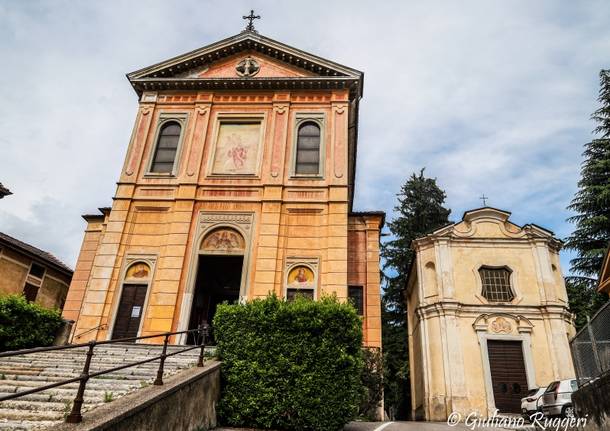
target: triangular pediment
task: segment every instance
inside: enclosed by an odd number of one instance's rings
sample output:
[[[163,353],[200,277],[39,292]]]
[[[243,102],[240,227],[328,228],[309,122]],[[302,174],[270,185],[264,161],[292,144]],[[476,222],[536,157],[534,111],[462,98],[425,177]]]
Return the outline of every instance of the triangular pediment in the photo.
[[[241,62],[247,59],[257,66],[256,73],[251,77],[264,78],[302,78],[319,76],[312,72],[280,61],[262,54],[251,50],[235,54],[225,59],[188,70],[177,75],[175,77],[196,79],[199,78],[238,78],[242,77],[239,72],[239,66]]]
[[[237,35],[131,73],[126,76],[140,95],[145,90],[204,88],[238,89],[257,88],[269,88],[273,85],[283,88],[349,88],[353,94],[360,97],[362,89],[362,72],[339,64],[289,46],[251,31],[246,31]]]

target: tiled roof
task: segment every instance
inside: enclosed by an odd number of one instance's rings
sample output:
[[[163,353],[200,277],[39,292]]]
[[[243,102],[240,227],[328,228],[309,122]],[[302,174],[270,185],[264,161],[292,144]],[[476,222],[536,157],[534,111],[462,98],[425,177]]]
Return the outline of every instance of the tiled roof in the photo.
[[[59,270],[68,273],[71,277],[73,270],[65,264],[56,257],[50,253],[37,248],[14,238],[4,233],[0,232],[0,244],[5,244],[33,257],[38,258],[49,264]]]
[[[382,228],[385,224],[386,213],[383,211],[351,211],[350,213],[349,211],[349,216],[379,216],[381,217],[381,221],[380,228]]]

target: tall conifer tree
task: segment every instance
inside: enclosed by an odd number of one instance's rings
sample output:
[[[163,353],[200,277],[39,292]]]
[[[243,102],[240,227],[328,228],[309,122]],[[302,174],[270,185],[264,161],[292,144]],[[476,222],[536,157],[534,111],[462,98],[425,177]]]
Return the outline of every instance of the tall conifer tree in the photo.
[[[566,278],[571,310],[576,314],[576,327],[581,327],[586,321],[586,317],[594,313],[607,299],[607,295],[598,294],[596,290],[599,272],[610,240],[610,70],[601,70],[600,75],[600,88],[598,100],[601,106],[591,117],[597,123],[593,133],[598,137],[585,145],[584,158],[577,193],[568,208],[577,214],[567,220],[575,224],[576,228],[570,237],[566,239],[565,247],[575,251],[578,256],[570,261],[572,275]]]
[[[410,409],[408,404],[409,394],[409,377],[406,310],[401,291],[405,288],[409,269],[413,261],[414,254],[410,247],[412,241],[446,224],[451,211],[443,206],[446,198],[445,192],[439,188],[434,178],[425,178],[423,168],[417,176],[414,172],[401,188],[398,194],[398,203],[395,209],[395,218],[387,224],[393,238],[382,245],[382,256],[384,260],[384,292],[382,300],[382,322],[384,359],[385,405],[386,410],[397,419],[405,419]]]

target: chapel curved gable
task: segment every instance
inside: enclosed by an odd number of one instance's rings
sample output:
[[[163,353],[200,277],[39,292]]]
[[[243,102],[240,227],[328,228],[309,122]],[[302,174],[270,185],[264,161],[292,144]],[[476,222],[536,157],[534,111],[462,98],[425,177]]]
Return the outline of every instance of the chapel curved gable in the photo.
[[[449,224],[415,241],[421,243],[440,238],[457,239],[520,240],[530,240],[539,239],[551,242],[553,246],[557,249],[561,247],[561,241],[555,238],[553,232],[534,224],[528,224],[521,226],[509,220],[511,213],[500,209],[489,207],[485,207],[465,212],[461,221]]]

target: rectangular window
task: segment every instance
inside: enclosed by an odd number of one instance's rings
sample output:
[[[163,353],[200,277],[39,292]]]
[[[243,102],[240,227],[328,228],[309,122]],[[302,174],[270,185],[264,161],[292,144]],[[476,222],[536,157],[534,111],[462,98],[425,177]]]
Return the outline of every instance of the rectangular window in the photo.
[[[23,292],[23,294],[26,300],[32,302],[36,300],[37,295],[39,288],[40,287],[29,283],[26,283]]]
[[[299,288],[301,289],[293,288],[288,288],[287,291],[286,295],[286,299],[289,301],[293,301],[297,296],[302,296],[309,299],[314,299],[314,290],[312,289],[307,289]]]
[[[479,272],[481,277],[483,289],[481,294],[490,302],[511,302],[515,297],[510,284],[510,279],[511,271],[507,268],[502,268],[480,267]]]
[[[40,279],[44,278],[43,277],[45,272],[45,268],[35,263],[32,263],[29,273],[31,275]]]
[[[358,315],[363,316],[364,314],[364,307],[363,286],[348,286],[348,297],[350,301],[357,310]]]

